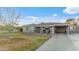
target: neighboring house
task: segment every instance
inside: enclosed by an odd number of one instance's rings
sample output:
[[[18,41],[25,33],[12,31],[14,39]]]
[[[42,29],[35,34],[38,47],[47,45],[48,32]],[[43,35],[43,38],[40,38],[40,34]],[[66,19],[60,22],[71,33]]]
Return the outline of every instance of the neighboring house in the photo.
[[[36,33],[44,34],[48,34],[53,33],[51,34],[58,33],[69,33],[69,28],[70,28],[68,24],[64,23],[41,23],[39,24],[31,24],[23,27],[23,32]]]
[[[79,33],[79,17],[76,17],[75,20],[76,23],[75,30],[76,33]]]
[[[22,27],[17,27],[19,26],[15,27],[14,26],[13,32],[23,32],[23,31]]]
[[[77,17],[76,16],[75,21],[77,24],[78,27],[79,25],[79,17]]]

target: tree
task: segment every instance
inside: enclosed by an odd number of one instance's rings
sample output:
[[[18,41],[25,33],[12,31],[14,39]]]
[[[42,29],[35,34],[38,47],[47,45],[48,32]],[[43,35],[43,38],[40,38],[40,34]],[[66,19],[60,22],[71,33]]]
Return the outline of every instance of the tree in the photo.
[[[10,8],[5,7],[4,8],[0,8],[0,23],[4,25],[9,32],[11,32],[13,29],[14,25],[17,25],[21,17],[21,14],[20,14],[16,12],[16,8],[13,8],[9,7]]]
[[[76,25],[76,21],[75,23],[74,19],[67,19],[66,22],[68,24],[71,26],[72,26]]]
[[[77,30],[76,29],[77,24],[74,19],[68,19],[67,18],[66,23],[70,25],[70,29],[73,31]]]

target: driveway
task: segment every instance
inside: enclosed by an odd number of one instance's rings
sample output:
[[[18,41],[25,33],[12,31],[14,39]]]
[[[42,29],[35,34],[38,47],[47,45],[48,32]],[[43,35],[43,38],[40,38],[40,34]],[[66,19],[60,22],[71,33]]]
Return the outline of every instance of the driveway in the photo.
[[[79,34],[77,33],[73,33],[75,34],[68,34],[70,35],[66,34],[56,34],[52,35],[52,37],[50,39],[37,49],[37,51],[79,51]]]

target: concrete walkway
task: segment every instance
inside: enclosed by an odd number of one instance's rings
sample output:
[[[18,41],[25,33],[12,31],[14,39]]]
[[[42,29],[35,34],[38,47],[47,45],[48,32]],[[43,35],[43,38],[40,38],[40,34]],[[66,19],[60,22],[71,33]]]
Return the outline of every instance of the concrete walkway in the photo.
[[[79,34],[75,33],[77,34],[68,34],[70,35],[66,34],[56,34],[52,35],[52,37],[40,47],[36,50],[39,51],[78,51],[79,49]]]

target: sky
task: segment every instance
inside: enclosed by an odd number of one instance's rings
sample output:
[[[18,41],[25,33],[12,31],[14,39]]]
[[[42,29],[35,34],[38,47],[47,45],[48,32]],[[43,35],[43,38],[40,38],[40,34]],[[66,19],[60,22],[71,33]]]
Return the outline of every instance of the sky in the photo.
[[[19,25],[20,24],[21,25],[35,23],[48,22],[65,22],[65,20],[71,18],[75,18],[79,16],[79,7],[16,7],[15,10],[16,8],[16,12],[22,14],[24,17],[20,19]]]

